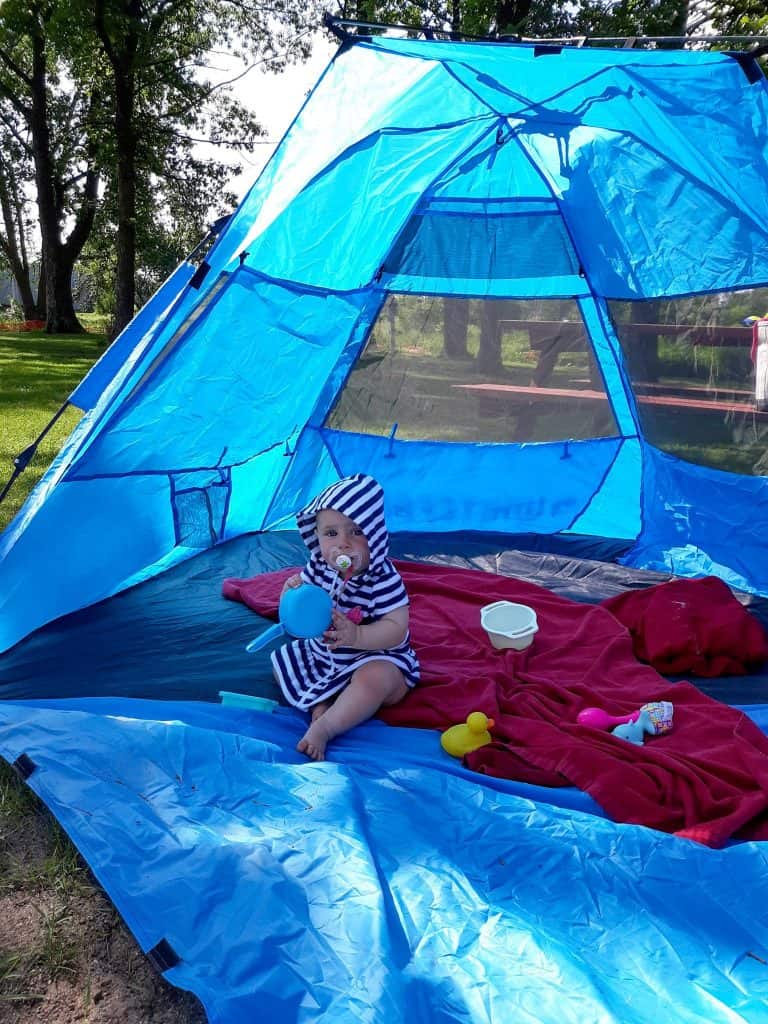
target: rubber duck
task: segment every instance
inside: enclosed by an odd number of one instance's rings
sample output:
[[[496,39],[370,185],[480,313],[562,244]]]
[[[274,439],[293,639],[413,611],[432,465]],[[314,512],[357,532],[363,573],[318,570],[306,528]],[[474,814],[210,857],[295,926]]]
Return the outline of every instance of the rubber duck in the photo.
[[[468,753],[493,741],[489,731],[494,725],[494,721],[481,712],[473,712],[468,715],[465,723],[452,726],[441,734],[441,744],[444,750],[453,757],[462,758]]]

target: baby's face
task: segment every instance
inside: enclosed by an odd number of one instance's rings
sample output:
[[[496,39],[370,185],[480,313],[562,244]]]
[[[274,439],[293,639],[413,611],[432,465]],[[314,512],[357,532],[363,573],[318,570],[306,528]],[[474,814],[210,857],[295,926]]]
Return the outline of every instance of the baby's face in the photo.
[[[330,509],[323,509],[318,512],[316,522],[317,533],[322,557],[330,567],[336,568],[336,561],[339,555],[346,555],[351,559],[353,575],[357,575],[367,570],[370,563],[370,553],[367,540],[362,530],[349,518],[340,512]]]

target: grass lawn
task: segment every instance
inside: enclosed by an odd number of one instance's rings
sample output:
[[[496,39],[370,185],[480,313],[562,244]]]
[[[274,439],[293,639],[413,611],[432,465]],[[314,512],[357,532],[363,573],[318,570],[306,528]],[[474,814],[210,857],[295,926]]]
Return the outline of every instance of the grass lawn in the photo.
[[[91,366],[106,349],[106,339],[103,333],[91,333],[92,320],[87,334],[51,336],[39,331],[18,333],[0,332],[0,491],[13,471],[13,460],[36,439]],[[68,408],[41,443],[35,456],[0,505],[0,529],[4,529],[16,513],[82,415],[77,408]]]

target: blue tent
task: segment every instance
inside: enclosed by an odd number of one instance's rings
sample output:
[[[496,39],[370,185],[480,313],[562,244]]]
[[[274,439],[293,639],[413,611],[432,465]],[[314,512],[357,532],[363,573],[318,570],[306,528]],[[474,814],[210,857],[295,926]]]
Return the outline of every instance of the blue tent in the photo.
[[[765,851],[753,842],[714,852],[651,830],[607,821],[586,797],[478,780],[432,755],[434,738],[370,724],[344,738],[329,764],[307,765],[292,749],[300,724],[290,712],[261,716],[184,700],[209,695],[183,670],[184,642],[172,648],[181,665],[171,701],[147,701],[145,661],[164,641],[146,616],[133,662],[110,615],[132,608],[194,555],[186,582],[221,579],[204,559],[255,533],[268,554],[246,564],[251,572],[293,563],[301,555],[285,533],[308,498],[343,474],[368,471],[384,485],[390,532],[470,548],[488,536],[526,535],[618,555],[628,571],[720,576],[745,594],[768,595],[768,486],[756,451],[765,445],[745,315],[765,313],[768,262],[768,92],[757,63],[744,54],[358,38],[342,44],[269,163],[200,265],[182,264],[70,396],[85,416],[0,542],[0,676],[0,753],[18,767],[67,828],[144,947],[171,981],[198,993],[212,1021],[427,1021],[760,1021],[768,995]],[[206,669],[210,688],[233,689],[223,638]],[[748,710],[764,729],[763,697]]]
[[[764,478],[718,472],[660,451],[647,441],[611,305],[768,286],[766,83],[752,62],[725,54],[419,42],[381,38],[342,46],[271,160],[199,270],[182,266],[70,397],[87,414],[0,545],[0,645],[5,649],[42,623],[119,591],[214,543],[247,532],[279,528],[310,495],[338,476],[364,466],[386,487],[392,531],[494,530],[612,537],[630,541],[629,563],[693,575],[713,571],[746,590],[768,590],[764,543],[766,488]],[[390,295],[540,301],[550,323],[564,303],[586,333],[610,410],[606,427],[587,437],[446,443],[439,423],[408,438],[394,417],[371,430],[336,428],[331,414]],[[29,577],[46,579],[44,593],[26,587]]]

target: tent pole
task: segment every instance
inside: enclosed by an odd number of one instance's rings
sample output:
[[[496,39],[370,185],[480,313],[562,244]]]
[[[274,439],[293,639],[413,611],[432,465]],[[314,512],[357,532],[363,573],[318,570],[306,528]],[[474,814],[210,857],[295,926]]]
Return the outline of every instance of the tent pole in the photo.
[[[336,17],[326,12],[323,19],[323,25],[343,42],[348,42],[368,33],[359,30],[387,31],[391,30],[423,35],[430,39],[446,37],[454,41],[465,40],[504,43],[530,43],[534,44],[551,43],[580,47],[592,44],[603,45],[612,43],[627,48],[641,48],[647,44],[676,43],[682,48],[691,43],[706,43],[710,45],[718,45],[724,43],[751,43],[756,45],[749,52],[752,57],[759,57],[768,53],[768,35],[708,35],[587,37],[583,36],[543,38],[509,34],[483,36],[466,33],[437,25],[406,25],[398,23],[370,22]]]
[[[57,411],[34,442],[13,459],[14,470],[0,493],[0,503],[4,500],[18,476],[20,476],[36,453],[38,446],[63,413],[71,405],[67,400]]]

